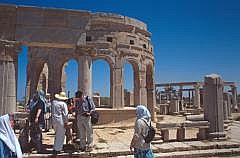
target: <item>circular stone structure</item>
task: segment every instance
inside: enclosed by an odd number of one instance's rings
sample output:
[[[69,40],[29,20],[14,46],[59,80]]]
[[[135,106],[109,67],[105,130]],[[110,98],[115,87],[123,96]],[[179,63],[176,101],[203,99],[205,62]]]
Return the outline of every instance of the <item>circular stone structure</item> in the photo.
[[[154,60],[153,47],[151,43],[151,33],[147,30],[147,26],[142,22],[135,19],[119,15],[107,13],[94,13],[86,11],[80,11],[61,9],[43,8],[23,6],[5,5],[0,5],[0,39],[2,56],[0,58],[0,75],[3,71],[3,62],[7,62],[3,56],[17,56],[18,52],[11,49],[5,49],[8,42],[16,43],[16,47],[23,45],[28,46],[28,55],[27,78],[26,97],[30,98],[40,84],[43,89],[52,95],[65,90],[65,75],[64,73],[65,63],[71,59],[77,60],[78,66],[78,89],[82,90],[87,95],[92,95],[92,61],[99,59],[104,59],[109,64],[110,70],[110,98],[113,109],[120,109],[124,107],[124,63],[129,62],[132,66],[134,75],[134,105],[141,104],[147,105],[152,112],[154,111],[155,99],[154,74]],[[7,74],[14,76],[17,69],[15,63],[15,70]],[[10,93],[16,96],[13,87]],[[0,81],[8,82],[3,76]],[[0,101],[1,107],[5,106]],[[17,59],[13,61],[17,64]]]

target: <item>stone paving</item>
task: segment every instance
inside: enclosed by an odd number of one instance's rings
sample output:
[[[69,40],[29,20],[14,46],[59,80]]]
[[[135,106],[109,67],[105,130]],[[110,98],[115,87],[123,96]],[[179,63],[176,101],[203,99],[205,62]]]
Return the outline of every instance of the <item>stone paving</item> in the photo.
[[[228,139],[224,140],[200,141],[171,142],[167,142],[154,144],[152,146],[155,156],[160,158],[177,157],[204,157],[232,155],[240,155],[240,122],[236,121],[233,121],[230,126],[230,130],[227,131]],[[119,124],[110,124],[107,126],[98,126],[94,127],[94,141],[95,143],[93,151],[89,152],[80,152],[76,150],[71,152],[65,152],[57,156],[60,157],[118,157],[120,158],[125,157],[129,158],[133,156],[129,149],[129,146],[133,132],[132,123],[125,123],[123,122]],[[53,145],[54,132],[52,131],[44,134],[44,144]],[[25,154],[24,157],[28,158],[41,157],[50,157],[52,154]],[[48,150],[51,151],[51,147],[50,145]]]

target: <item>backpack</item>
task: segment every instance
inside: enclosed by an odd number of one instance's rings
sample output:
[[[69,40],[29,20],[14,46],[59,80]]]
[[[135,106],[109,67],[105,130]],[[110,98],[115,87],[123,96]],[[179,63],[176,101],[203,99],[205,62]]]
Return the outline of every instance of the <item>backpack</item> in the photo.
[[[93,124],[97,124],[97,123],[99,119],[99,113],[95,110],[90,113],[91,119],[91,123]],[[88,97],[87,95],[86,99],[88,103],[89,111],[91,109],[91,105]]]
[[[23,127],[20,131],[19,137],[18,139],[21,149],[23,153],[26,153],[30,151],[29,136],[30,128],[29,130],[28,121],[25,126],[26,127]]]
[[[146,136],[145,137],[142,135],[145,141],[145,143],[149,143],[154,139],[156,131],[154,127],[152,126],[151,125],[151,121],[149,126],[148,123],[143,119],[142,119],[147,126],[148,128],[148,132]]]

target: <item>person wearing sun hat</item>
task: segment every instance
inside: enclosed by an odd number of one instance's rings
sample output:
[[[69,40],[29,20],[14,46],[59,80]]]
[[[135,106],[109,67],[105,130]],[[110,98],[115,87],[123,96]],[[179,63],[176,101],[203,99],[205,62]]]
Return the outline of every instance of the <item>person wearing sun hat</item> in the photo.
[[[55,137],[53,149],[53,153],[56,154],[60,152],[62,150],[64,141],[65,131],[65,127],[68,121],[67,114],[68,116],[68,110],[67,105],[64,101],[68,99],[65,92],[61,92],[58,94],[54,94],[55,98],[52,102],[51,112],[52,114],[52,121],[53,127],[55,131]]]

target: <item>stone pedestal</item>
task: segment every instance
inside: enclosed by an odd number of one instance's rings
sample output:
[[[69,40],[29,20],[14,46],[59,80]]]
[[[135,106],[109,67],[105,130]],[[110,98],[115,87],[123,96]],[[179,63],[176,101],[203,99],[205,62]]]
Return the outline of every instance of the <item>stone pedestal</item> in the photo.
[[[205,140],[207,137],[207,128],[199,128],[199,132],[197,134],[197,139],[200,140]]]
[[[16,99],[17,71],[17,53],[19,50],[18,45],[17,47],[15,43],[11,43],[5,42],[0,41],[0,116],[8,113],[12,113],[16,111]]]
[[[162,129],[161,131],[161,135],[164,142],[169,141],[169,130],[167,129]]]
[[[204,112],[204,119],[210,122],[210,126],[208,132],[208,136],[213,137],[221,137],[223,132],[224,132],[224,125],[223,118],[224,120],[223,113],[223,82],[219,75],[213,74],[211,75],[209,75],[205,76],[204,85],[204,107],[205,105]]]
[[[178,142],[179,141],[183,141],[185,138],[185,129],[183,126],[182,128],[178,128],[177,131],[177,136],[176,134],[177,137]]]
[[[171,114],[178,114],[179,112],[179,101],[177,100],[172,100],[170,101],[169,112]]]

